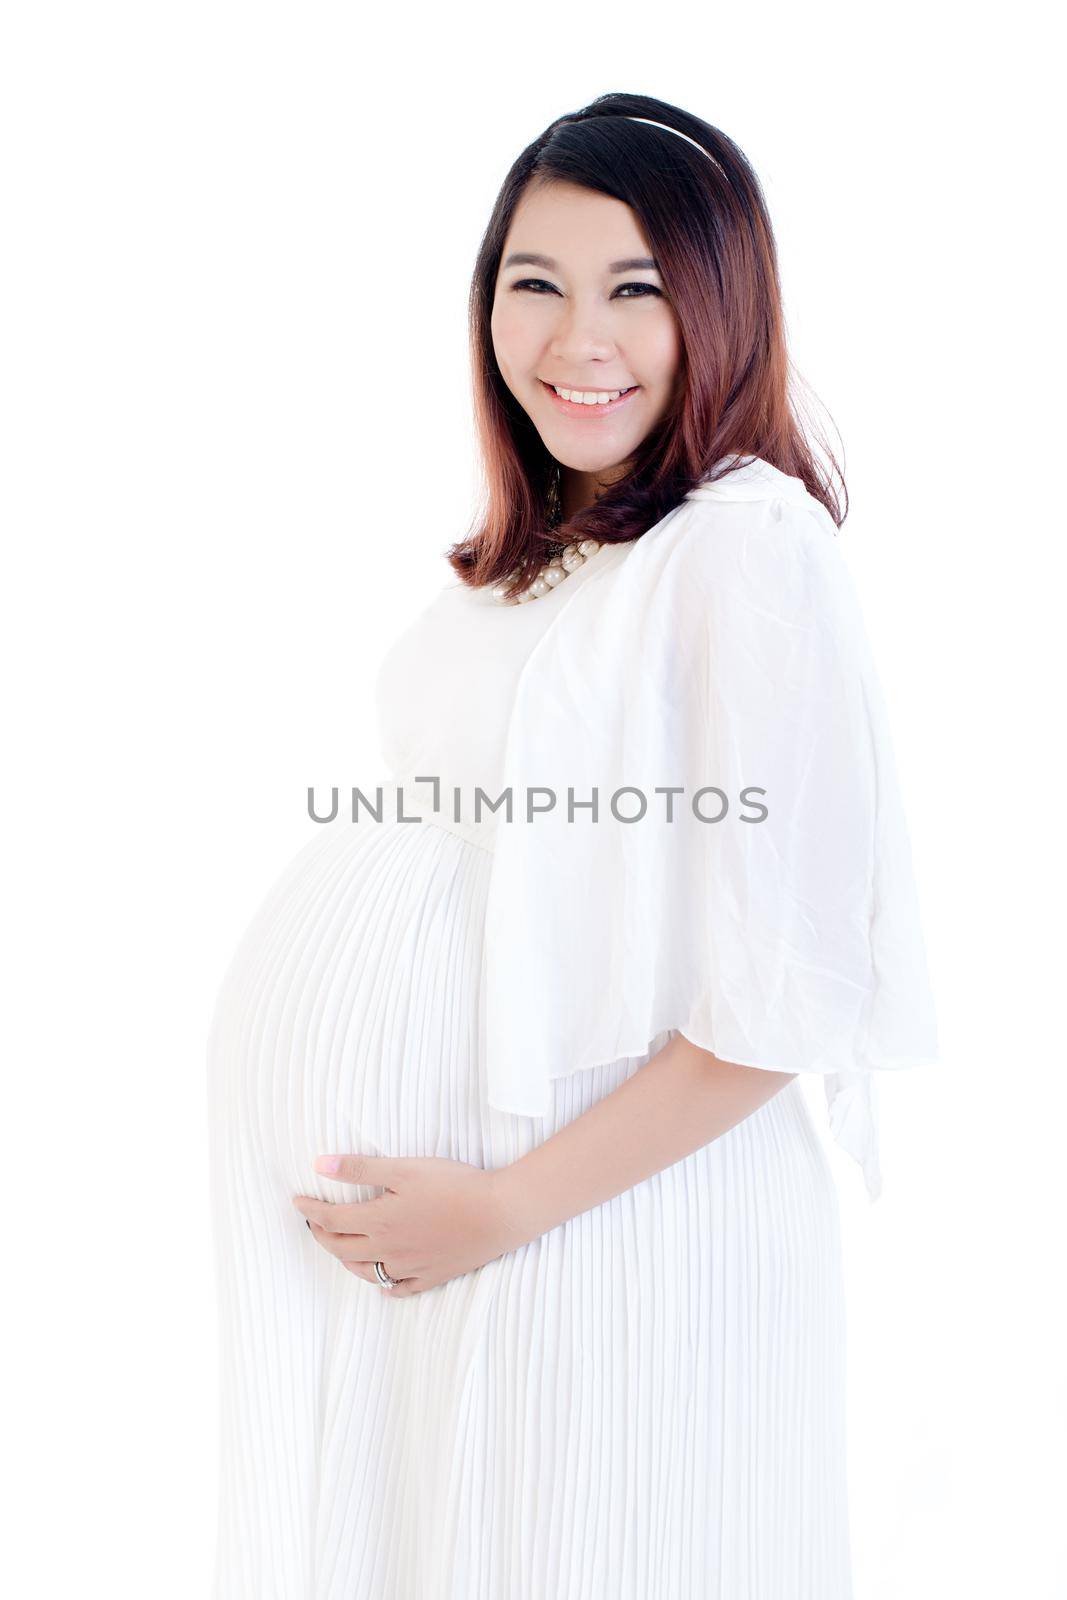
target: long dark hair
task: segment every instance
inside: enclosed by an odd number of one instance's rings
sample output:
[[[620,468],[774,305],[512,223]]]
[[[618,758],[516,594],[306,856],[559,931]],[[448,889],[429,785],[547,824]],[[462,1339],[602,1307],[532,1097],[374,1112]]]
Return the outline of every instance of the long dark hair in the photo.
[[[514,570],[525,583],[555,545],[591,537],[608,544],[632,540],[659,521],[727,455],[756,455],[802,481],[840,527],[847,515],[821,468],[801,427],[790,390],[797,377],[787,352],[775,240],[760,183],[741,149],[717,128],[671,104],[648,96],[613,93],[600,96],[583,109],[558,118],[520,154],[505,178],[479,249],[468,303],[475,424],[486,486],[485,505],[470,533],[445,553],[455,572],[473,587],[501,581]],[[618,199],[631,207],[651,247],[677,318],[681,347],[679,401],[640,444],[627,476],[567,521],[562,520],[559,467],[503,380],[492,348],[491,315],[502,250],[516,208],[529,183],[563,181]],[[642,116],[668,125],[698,142],[714,161],[672,133],[630,119]],[[831,467],[846,486],[835,461],[820,438]]]

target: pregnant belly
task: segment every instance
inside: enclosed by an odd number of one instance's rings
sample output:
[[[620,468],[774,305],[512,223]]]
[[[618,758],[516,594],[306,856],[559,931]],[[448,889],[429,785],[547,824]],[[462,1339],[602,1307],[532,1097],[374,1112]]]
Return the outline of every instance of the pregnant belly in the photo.
[[[480,1162],[481,1092],[477,1054],[477,1009],[490,852],[434,824],[341,823],[324,827],[281,875],[244,935],[217,998],[208,1051],[210,1111],[215,1151],[227,1163],[249,1164],[284,1195],[317,1192],[311,1166],[316,1153],[339,1151],[392,1155],[440,1155]],[[330,1185],[323,1197],[340,1197]]]

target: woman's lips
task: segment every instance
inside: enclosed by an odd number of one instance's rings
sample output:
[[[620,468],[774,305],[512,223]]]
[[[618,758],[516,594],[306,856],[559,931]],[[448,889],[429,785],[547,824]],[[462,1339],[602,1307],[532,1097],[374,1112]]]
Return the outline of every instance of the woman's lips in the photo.
[[[563,399],[550,384],[538,379],[545,391],[549,400],[563,413],[575,419],[584,418],[594,419],[601,415],[612,414],[632,400],[641,386],[633,386],[621,393],[617,399],[604,403],[587,404]]]

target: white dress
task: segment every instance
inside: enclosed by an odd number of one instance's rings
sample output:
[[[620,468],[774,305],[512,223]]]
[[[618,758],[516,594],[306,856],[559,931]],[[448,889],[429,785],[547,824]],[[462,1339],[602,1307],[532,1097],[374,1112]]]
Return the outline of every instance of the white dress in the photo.
[[[317,1153],[447,1157],[496,1168],[539,1144],[641,1068],[679,1027],[705,1045],[724,1013],[694,991],[660,1028],[655,999],[632,1027],[657,1026],[638,1052],[596,1061],[577,1050],[535,1093],[543,1115],[509,1113],[526,1066],[507,1044],[608,1009],[631,1018],[620,993],[588,981],[580,943],[554,981],[571,996],[562,1022],[539,987],[555,909],[574,884],[552,875],[569,845],[547,832],[542,856],[497,814],[473,815],[473,785],[495,796],[525,749],[515,708],[560,672],[553,706],[591,704],[566,668],[579,649],[563,620],[584,612],[582,634],[625,588],[627,568],[678,534],[674,516],[627,546],[603,547],[552,592],[522,606],[503,606],[452,578],[385,656],[375,689],[388,774],[360,786],[384,818],[354,822],[343,791],[336,821],[319,825],[254,917],[221,988],[209,1044],[212,1185],[217,1248],[222,1397],[216,1600],[747,1600],[847,1600],[851,1593],[844,1420],[845,1333],[836,1185],[798,1081],[697,1153],[473,1273],[401,1300],[347,1272],[314,1241],[291,1196],[361,1201],[381,1191],[338,1184],[311,1170]],[[736,483],[756,485],[765,507],[797,484],[758,461]],[[681,510],[711,532],[724,503],[697,493]],[[834,1128],[870,1170],[872,1131]],[[522,884],[523,904],[508,900],[527,860],[536,862],[540,888]],[[598,908],[568,906],[586,940]],[[488,961],[486,929],[516,967]],[[499,1041],[496,1093],[486,1039]],[[462,788],[458,820],[446,796]]]

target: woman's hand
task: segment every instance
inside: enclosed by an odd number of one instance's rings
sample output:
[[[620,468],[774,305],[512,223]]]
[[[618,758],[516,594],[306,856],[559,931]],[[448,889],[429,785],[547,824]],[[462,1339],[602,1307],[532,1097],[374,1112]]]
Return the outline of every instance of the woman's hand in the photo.
[[[447,1158],[376,1158],[348,1155],[317,1158],[314,1168],[342,1183],[386,1187],[386,1194],[360,1202],[330,1202],[299,1194],[292,1203],[308,1219],[313,1237],[348,1270],[395,1298],[416,1293],[477,1269],[523,1242],[502,1206],[495,1173]],[[382,1285],[373,1268],[377,1260],[399,1285],[391,1290]]]

